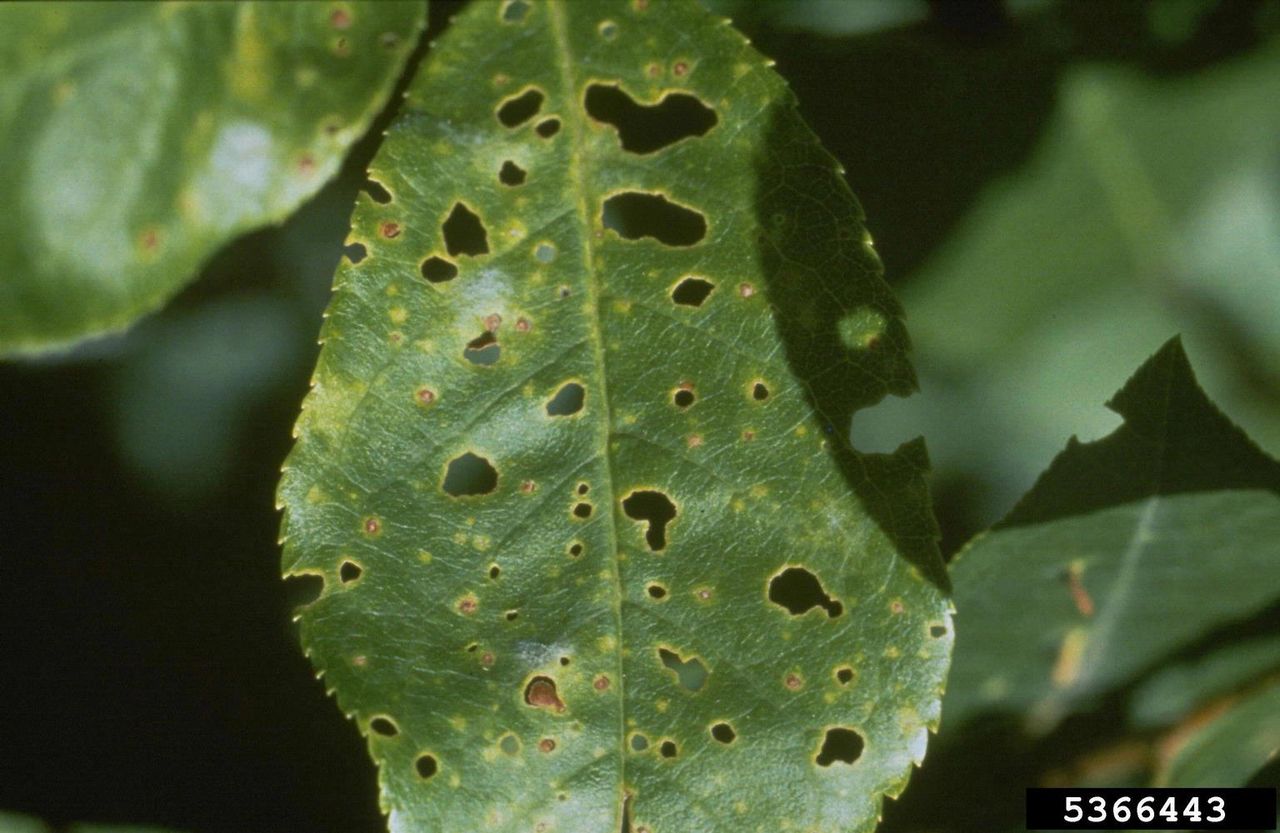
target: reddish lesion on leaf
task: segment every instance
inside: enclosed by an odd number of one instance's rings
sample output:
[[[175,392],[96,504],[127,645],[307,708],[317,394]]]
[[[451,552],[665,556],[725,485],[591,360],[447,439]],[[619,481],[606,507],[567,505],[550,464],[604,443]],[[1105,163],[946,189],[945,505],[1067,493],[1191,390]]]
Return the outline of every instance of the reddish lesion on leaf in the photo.
[[[542,708],[551,709],[558,713],[565,711],[566,707],[563,701],[559,697],[556,684],[552,678],[545,676],[536,676],[525,686],[524,697],[525,703],[536,708]]]

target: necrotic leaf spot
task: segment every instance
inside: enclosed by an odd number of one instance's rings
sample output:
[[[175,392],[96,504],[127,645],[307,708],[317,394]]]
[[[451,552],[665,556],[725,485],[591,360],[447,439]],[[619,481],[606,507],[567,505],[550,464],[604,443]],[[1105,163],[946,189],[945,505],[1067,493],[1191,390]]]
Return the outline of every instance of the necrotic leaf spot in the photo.
[[[501,349],[493,333],[487,330],[482,334],[469,342],[464,349],[463,354],[466,359],[473,364],[487,366],[496,363],[500,357]]]
[[[698,657],[693,657],[688,660],[683,660],[677,653],[665,648],[659,648],[658,653],[661,661],[665,667],[675,673],[677,680],[681,686],[691,691],[698,691],[704,686],[708,675],[707,669]]]
[[[712,283],[703,279],[690,277],[681,281],[674,289],[671,296],[674,303],[681,305],[696,307],[701,306],[714,288]]]
[[[723,722],[715,724],[711,727],[710,732],[713,738],[717,741],[724,744],[731,744],[736,738],[736,733],[730,724]]]
[[[636,521],[648,522],[645,537],[650,550],[659,551],[665,548],[666,542],[665,533],[666,525],[676,517],[677,511],[675,504],[662,492],[651,490],[641,490],[630,493],[623,501],[622,505],[626,515]]]
[[[527,178],[527,172],[514,162],[510,160],[505,160],[499,172],[499,181],[504,185],[511,187],[518,186],[524,184]]]
[[[582,409],[585,398],[585,390],[582,385],[575,382],[569,382],[560,387],[551,399],[546,403],[546,411],[549,416],[567,416],[577,413]]]
[[[689,93],[668,92],[656,105],[641,105],[616,85],[594,84],[588,87],[584,101],[586,111],[591,118],[612,125],[617,130],[622,148],[627,151],[641,155],[655,152],[683,139],[703,135],[718,122],[714,111]]]
[[[531,88],[518,95],[503,101],[497,112],[497,117],[502,124],[509,128],[514,128],[526,122],[538,113],[544,100],[544,96],[541,91]]]
[[[536,708],[550,708],[558,712],[564,710],[565,704],[559,699],[555,681],[545,676],[537,676],[530,681],[525,688],[524,697],[525,703]]]
[[[843,609],[840,602],[831,598],[824,590],[818,578],[808,570],[792,566],[772,578],[767,595],[770,601],[785,608],[794,615],[800,615],[815,607],[823,607],[831,619],[841,615]]]
[[[837,761],[847,764],[853,764],[861,755],[865,744],[863,738],[854,730],[841,727],[827,729],[822,747],[815,761],[821,766],[826,767]]]
[[[447,253],[452,256],[463,255],[476,256],[488,253],[487,233],[479,217],[460,202],[456,202],[449,216],[442,225]]]
[[[420,756],[416,759],[415,766],[418,776],[424,779],[431,779],[438,771],[438,763],[435,757],[429,754],[425,754]]]
[[[675,247],[685,247],[693,245],[705,237],[707,228],[705,217],[700,212],[667,200],[663,195],[638,192],[625,192],[605,199],[602,210],[602,222],[605,227],[614,231],[626,240],[638,240],[645,237],[651,237],[664,244]]]
[[[482,495],[490,493],[496,488],[499,474],[488,460],[471,452],[466,452],[448,463],[446,474],[442,484],[443,491],[454,497]]]
[[[355,581],[362,575],[363,569],[357,564],[348,560],[341,563],[339,571],[339,576],[342,583],[347,584]]]
[[[423,261],[420,267],[420,272],[425,279],[432,283],[440,283],[449,281],[457,276],[458,270],[455,264],[437,256],[432,256]]]

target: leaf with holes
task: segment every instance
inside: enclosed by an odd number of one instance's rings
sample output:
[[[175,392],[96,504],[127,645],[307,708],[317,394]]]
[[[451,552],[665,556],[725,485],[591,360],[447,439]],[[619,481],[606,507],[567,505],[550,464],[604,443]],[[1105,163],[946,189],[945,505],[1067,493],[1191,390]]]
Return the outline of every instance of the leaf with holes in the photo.
[[[779,78],[738,33],[691,2],[551,2],[473,3],[444,33],[372,167],[391,200],[358,204],[350,237],[366,255],[340,267],[314,380],[281,485],[285,575],[317,584],[318,596],[299,613],[304,646],[342,706],[368,736],[392,830],[733,831],[754,827],[864,831],[875,826],[882,796],[899,794],[935,723],[953,635],[917,441],[893,455],[860,455],[845,440],[853,411],[915,388],[900,310],[883,281],[856,203]]]
[[[240,232],[284,218],[335,174],[345,154],[385,104],[425,22],[424,2],[340,3],[55,3],[0,5],[0,198],[6,206],[0,237],[0,353],[48,350],[120,328],[174,296],[214,250]]]
[[[964,611],[966,636],[958,650],[947,703],[949,717],[961,722],[984,710],[1026,713],[1034,729],[1049,729],[1068,713],[1222,627],[1257,614],[1280,599],[1280,463],[1265,454],[1214,406],[1199,386],[1176,338],[1147,361],[1109,404],[1126,422],[1110,436],[1088,445],[1072,440],[1008,517],[968,546],[954,565],[957,607]],[[1273,655],[1263,650],[1254,657],[1256,674],[1269,667]],[[1237,678],[1248,678],[1248,669],[1235,668]]]

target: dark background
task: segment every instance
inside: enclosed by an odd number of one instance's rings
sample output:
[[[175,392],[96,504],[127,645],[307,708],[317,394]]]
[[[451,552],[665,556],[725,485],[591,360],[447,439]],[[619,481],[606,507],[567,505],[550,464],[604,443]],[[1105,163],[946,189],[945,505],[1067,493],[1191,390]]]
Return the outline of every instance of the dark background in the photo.
[[[57,358],[0,365],[0,808],[44,817],[57,826],[75,820],[150,823],[198,833],[372,833],[385,829],[376,804],[375,774],[354,724],[344,721],[299,650],[279,569],[273,490],[315,355],[315,338],[350,209],[389,112],[354,153],[341,176],[284,226],[248,235],[216,255],[198,281],[167,309],[128,333]],[[778,3],[722,3],[795,88],[811,126],[840,160],[865,206],[892,284],[905,289],[1000,178],[1028,163],[1051,120],[1062,74],[1079,64],[1115,64],[1156,77],[1194,75],[1260,47],[1268,2],[1186,2],[1186,21],[1165,21],[1149,2],[923,4],[916,18],[875,26],[797,24]],[[942,466],[934,483],[947,554],[997,517],[1026,482],[1003,483],[1001,472]],[[961,765],[940,759],[937,777],[918,782],[890,814],[890,828],[918,829],[911,802],[937,804],[956,788],[941,779]],[[971,754],[962,760],[966,793],[1007,774]],[[437,35],[458,3],[432,2],[430,38]],[[1005,768],[1044,766],[1019,747],[1002,752]],[[1087,732],[1107,731],[1096,719]]]

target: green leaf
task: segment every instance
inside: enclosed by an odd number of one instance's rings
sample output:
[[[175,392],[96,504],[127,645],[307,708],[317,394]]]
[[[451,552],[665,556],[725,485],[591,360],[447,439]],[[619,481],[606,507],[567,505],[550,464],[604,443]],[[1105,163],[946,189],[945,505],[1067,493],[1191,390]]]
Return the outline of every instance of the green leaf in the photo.
[[[1133,692],[1129,701],[1129,719],[1136,728],[1145,729],[1174,723],[1190,713],[1198,706],[1216,697],[1238,689],[1266,673],[1280,671],[1280,635],[1268,635],[1246,640],[1231,641],[1203,657],[1163,667]]]
[[[1266,764],[1280,754],[1280,685],[1273,685],[1233,704],[1224,712],[1184,740],[1157,774],[1156,783],[1160,786],[1184,787],[1205,786],[1242,786]]]
[[[343,157],[385,104],[425,21],[424,2],[388,2],[375,4],[343,3],[36,3],[0,5],[0,198],[7,208],[0,222],[0,353],[43,351],[121,328],[173,297],[216,248],[243,231],[284,218],[336,173]]]
[[[392,200],[359,202],[350,238],[365,254],[340,267],[317,368],[281,486],[285,575],[322,577],[323,591],[300,615],[303,645],[344,709],[368,735],[392,829],[619,831],[627,814],[633,831],[737,831],[746,826],[871,830],[883,794],[898,794],[934,727],[953,634],[917,441],[891,455],[859,455],[843,440],[853,411],[914,388],[900,310],[883,282],[856,203],[779,78],[731,27],[688,2],[474,3],[445,32],[371,169]]]
[[[957,607],[963,613],[965,634],[957,654],[947,706],[951,719],[962,722],[982,710],[1027,713],[1034,728],[1050,728],[1065,714],[1136,675],[1218,627],[1254,615],[1277,599],[1280,574],[1280,464],[1262,452],[1211,403],[1198,384],[1176,338],[1151,357],[1109,404],[1126,422],[1107,438],[1086,445],[1073,440],[1006,518],[967,547],[953,567]]]
[[[1031,159],[1011,175],[993,181],[946,242],[902,288],[903,303],[909,311],[923,394],[861,416],[857,428],[868,443],[900,435],[904,424],[927,435],[938,478],[980,479],[983,490],[969,488],[966,498],[985,503],[981,527],[995,520],[1030,486],[1043,464],[1072,432],[1091,440],[1114,429],[1114,416],[1094,405],[1113,393],[1115,380],[1139,365],[1156,345],[1179,331],[1197,359],[1197,371],[1217,400],[1264,448],[1280,449],[1280,329],[1273,320],[1280,305],[1280,163],[1273,137],[1280,132],[1280,98],[1272,93],[1280,67],[1280,43],[1273,39],[1254,50],[1194,73],[1146,74],[1114,65],[1075,65],[1065,72],[1055,96],[1057,106]]]

